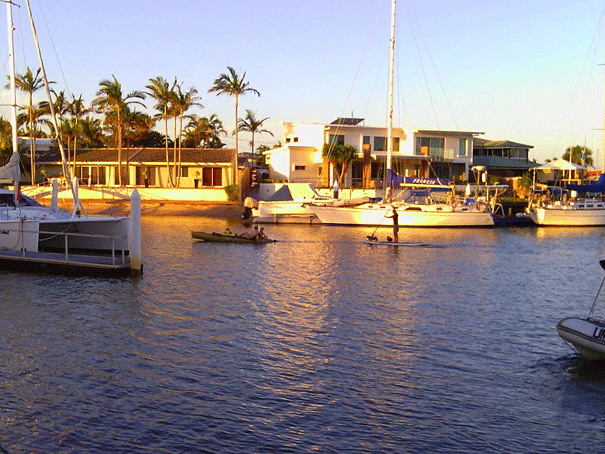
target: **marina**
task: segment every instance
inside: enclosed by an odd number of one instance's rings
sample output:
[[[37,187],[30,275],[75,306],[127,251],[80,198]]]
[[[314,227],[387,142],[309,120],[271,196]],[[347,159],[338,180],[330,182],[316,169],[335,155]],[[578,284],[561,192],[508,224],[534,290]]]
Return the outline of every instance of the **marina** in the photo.
[[[9,452],[127,452],[377,452],[589,452],[602,431],[605,372],[579,357],[557,334],[555,326],[563,316],[585,316],[604,274],[597,262],[605,255],[603,228],[401,229],[401,236],[427,247],[373,247],[360,241],[374,229],[316,225],[268,225],[268,234],[279,241],[269,247],[240,247],[191,241],[191,230],[207,231],[242,228],[238,221],[188,215],[161,214],[161,210],[142,216],[142,244],[145,273],[139,278],[70,277],[1,270],[5,289],[0,323],[3,420],[0,445]],[[379,228],[376,235],[384,237],[390,229]]]
[[[151,32],[138,7],[125,1],[119,15],[107,15],[106,7],[92,3],[68,9],[60,2],[45,2],[51,16],[40,10],[58,60],[48,81],[30,2],[6,2],[8,37],[7,89],[0,155],[0,269],[4,289],[0,303],[0,453],[432,453],[561,453],[598,451],[605,427],[605,276],[605,180],[600,164],[594,109],[601,101],[602,80],[576,84],[591,95],[568,94],[582,43],[597,17],[588,5],[581,15],[563,3],[468,9],[448,4],[380,2],[325,3],[322,15],[302,2],[275,8],[243,2],[226,15],[222,5],[175,2],[172,8],[145,8],[146,18],[180,25]],[[21,28],[27,14],[34,42],[13,44],[15,23]],[[255,51],[252,59],[241,58],[241,42]],[[571,120],[556,131],[566,107]],[[388,86],[380,80],[388,65]]]

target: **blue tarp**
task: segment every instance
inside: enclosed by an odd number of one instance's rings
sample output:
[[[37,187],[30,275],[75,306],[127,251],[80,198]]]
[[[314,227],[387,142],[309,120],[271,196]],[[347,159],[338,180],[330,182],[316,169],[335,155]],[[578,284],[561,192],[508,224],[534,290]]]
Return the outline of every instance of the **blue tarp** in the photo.
[[[605,174],[601,174],[598,180],[593,184],[584,185],[572,184],[567,184],[567,189],[579,192],[587,192],[600,193],[605,192]]]
[[[431,178],[413,177],[408,177],[400,176],[391,170],[388,170],[387,175],[387,186],[394,187],[398,186],[402,184],[412,185],[433,186],[446,186],[451,184],[451,181],[442,179]]]

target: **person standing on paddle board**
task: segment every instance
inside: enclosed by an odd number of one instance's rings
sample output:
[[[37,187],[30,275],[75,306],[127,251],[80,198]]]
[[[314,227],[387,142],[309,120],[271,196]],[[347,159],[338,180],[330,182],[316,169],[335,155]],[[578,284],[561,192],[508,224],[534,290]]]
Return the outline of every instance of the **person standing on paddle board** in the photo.
[[[386,216],[393,219],[393,240],[396,244],[398,241],[398,233],[399,229],[398,220],[398,214],[394,206],[391,207],[392,211],[392,215],[390,215]]]

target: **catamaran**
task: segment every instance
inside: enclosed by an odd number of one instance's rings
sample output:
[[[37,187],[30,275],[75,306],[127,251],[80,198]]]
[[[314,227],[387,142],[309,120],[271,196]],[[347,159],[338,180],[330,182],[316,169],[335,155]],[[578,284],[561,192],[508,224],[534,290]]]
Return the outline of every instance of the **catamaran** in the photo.
[[[130,217],[88,216],[77,196],[77,184],[73,185],[62,144],[58,134],[59,129],[56,118],[31,12],[29,0],[26,0],[32,30],[36,44],[41,71],[46,89],[55,134],[62,158],[64,175],[73,195],[74,207],[71,213],[57,208],[56,193],[50,208],[41,205],[32,200],[22,196],[20,190],[20,172],[17,133],[17,122],[16,77],[14,53],[12,3],[6,1],[9,44],[9,85],[11,92],[11,117],[13,153],[8,163],[0,169],[0,182],[13,189],[0,189],[0,250],[17,250],[35,252],[58,250],[72,253],[78,251],[108,253],[122,252],[127,253],[129,249]]]

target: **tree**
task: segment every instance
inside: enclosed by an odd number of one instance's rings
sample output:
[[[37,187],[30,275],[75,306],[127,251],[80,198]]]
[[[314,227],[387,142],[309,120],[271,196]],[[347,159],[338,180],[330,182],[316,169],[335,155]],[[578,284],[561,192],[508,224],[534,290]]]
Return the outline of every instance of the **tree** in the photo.
[[[192,115],[186,115],[186,113],[191,107],[195,105],[204,107],[197,101],[201,99],[201,97],[197,96],[198,91],[193,87],[183,93],[182,87],[175,78],[175,88],[173,92],[173,96],[171,101],[173,113],[175,117],[175,130],[176,128],[176,119],[178,116],[179,131],[177,135],[175,131],[175,148],[177,139],[178,141],[178,160],[176,150],[174,155],[175,163],[176,187],[180,187],[181,161],[182,140],[183,130],[183,118],[193,119]]]
[[[168,137],[168,119],[171,113],[171,104],[174,94],[174,85],[171,87],[169,83],[161,76],[157,76],[156,78],[149,80],[149,84],[144,87],[149,91],[145,93],[157,102],[154,107],[158,112],[155,117],[155,118],[164,120],[165,138],[165,145],[166,163],[168,175],[168,183],[173,186],[175,185],[173,180],[172,173],[170,169],[170,165]]]
[[[86,108],[81,93],[78,98],[73,97],[73,101],[67,105],[67,111],[72,117],[72,131],[74,140],[73,143],[73,171],[75,175],[77,153],[77,149],[78,137],[82,134],[82,129],[80,123],[84,116],[93,110],[90,108]]]
[[[584,146],[576,145],[572,147],[568,147],[561,158],[579,165],[586,166],[593,166],[592,151]],[[571,160],[570,157],[570,150],[571,152]]]
[[[80,124],[81,130],[81,134],[84,147],[93,148],[102,146],[106,139],[103,133],[102,123],[100,119],[87,116],[81,120]]]
[[[273,133],[266,129],[262,129],[263,123],[270,118],[258,119],[255,116],[255,112],[247,108],[246,113],[246,117],[243,119],[239,118],[238,129],[243,131],[250,132],[252,135],[251,145],[252,155],[254,155],[254,144],[255,134],[269,133],[273,137]]]
[[[146,106],[140,100],[145,99],[145,94],[139,91],[133,91],[126,95],[123,94],[121,84],[117,81],[116,77],[112,75],[113,80],[105,79],[99,83],[100,88],[97,94],[97,98],[91,103],[95,106],[102,112],[106,113],[106,121],[112,128],[114,132],[114,142],[118,151],[118,169],[119,175],[118,177],[119,185],[122,186],[122,134],[124,127],[124,115],[127,109],[130,104],[138,104],[144,107]],[[110,113],[114,118],[115,124],[111,125]]]
[[[30,157],[31,184],[35,185],[35,138],[32,133],[36,130],[33,126],[35,119],[33,118],[35,113],[34,111],[35,107],[33,101],[33,94],[44,86],[44,81],[41,75],[41,70],[39,67],[34,75],[28,66],[26,72],[24,75],[17,74],[15,78],[15,83],[17,89],[28,94],[28,104],[25,108],[28,118],[29,129],[30,149],[31,159]],[[37,113],[41,114],[38,105]],[[10,88],[8,84],[6,88]]]
[[[185,131],[184,146],[189,147],[214,148],[221,148],[225,145],[220,141],[220,135],[226,135],[222,122],[215,113],[210,116],[211,117],[192,118],[189,123]]]
[[[5,165],[8,161],[12,153],[12,126],[10,122],[1,117],[0,118],[0,165]]]
[[[209,90],[209,92],[215,92],[217,96],[223,94],[234,97],[235,105],[235,149],[233,175],[233,180],[232,184],[237,184],[237,162],[239,150],[238,141],[238,130],[237,126],[238,122],[238,110],[239,96],[250,92],[260,96],[260,92],[257,90],[249,86],[249,82],[245,82],[246,73],[244,72],[241,78],[234,69],[228,66],[227,68],[229,73],[223,73],[214,81],[214,85]]]
[[[325,143],[322,149],[322,156],[325,161],[332,165],[336,174],[339,187],[343,188],[343,180],[349,165],[357,156],[357,152],[356,148],[350,145],[342,145],[344,144],[332,145]]]

